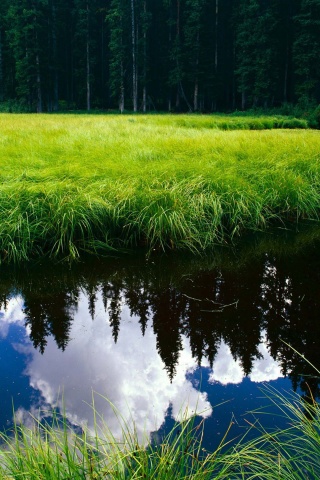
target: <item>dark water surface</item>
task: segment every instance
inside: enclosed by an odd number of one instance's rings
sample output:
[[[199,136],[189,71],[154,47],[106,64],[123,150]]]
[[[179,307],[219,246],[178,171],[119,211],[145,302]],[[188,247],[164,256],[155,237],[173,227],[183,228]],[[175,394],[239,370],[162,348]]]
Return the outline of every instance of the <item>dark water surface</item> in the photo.
[[[108,398],[128,421],[134,420],[138,432],[160,437],[179,417],[187,405],[190,412],[197,410],[206,420],[204,447],[211,449],[217,446],[232,420],[233,424],[228,438],[232,438],[245,430],[254,416],[247,412],[266,407],[269,414],[263,420],[269,428],[286,425],[261,390],[265,382],[281,391],[297,390],[301,395],[319,397],[319,380],[301,354],[319,369],[320,250],[316,232],[312,236],[302,234],[293,238],[271,237],[235,252],[225,249],[200,259],[158,255],[146,259],[143,254],[132,257],[85,261],[75,265],[37,265],[17,270],[1,267],[0,294],[0,378],[1,396],[0,429],[12,426],[12,403],[20,420],[29,423],[29,413],[64,406],[69,422],[75,425],[93,427],[92,392],[97,392],[94,397],[95,407],[115,434],[120,435],[119,424],[104,396]],[[291,344],[300,355],[287,345]]]

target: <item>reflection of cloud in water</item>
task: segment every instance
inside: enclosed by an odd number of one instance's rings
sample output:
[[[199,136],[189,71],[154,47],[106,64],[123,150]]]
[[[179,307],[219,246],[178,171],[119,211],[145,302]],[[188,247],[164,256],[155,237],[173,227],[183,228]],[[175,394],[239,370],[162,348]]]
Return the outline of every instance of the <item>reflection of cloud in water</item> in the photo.
[[[85,299],[79,303],[78,312],[70,333],[71,340],[65,352],[58,350],[53,339],[49,339],[44,355],[32,350],[32,359],[25,370],[30,379],[31,385],[41,393],[45,402],[55,407],[59,390],[63,388],[64,404],[69,420],[76,424],[86,423],[92,428],[92,412],[90,406],[92,389],[101,395],[95,395],[95,407],[109,427],[116,433],[119,425],[103,395],[115,405],[125,419],[133,418],[139,432],[149,432],[160,427],[164,419],[166,412],[171,402],[173,416],[177,419],[183,403],[187,401],[190,410],[207,411],[202,415],[207,416],[211,413],[211,408],[205,394],[199,393],[186,378],[186,372],[196,368],[196,364],[191,355],[190,349],[186,342],[177,367],[176,375],[171,383],[156,349],[156,339],[150,328],[146,331],[145,337],[142,336],[138,322],[130,319],[127,309],[124,308],[119,339],[115,347],[109,323],[100,298],[96,306],[96,318],[92,321],[86,307],[87,300]]]
[[[241,382],[244,376],[243,371],[239,363],[234,360],[231,353],[230,348],[222,340],[213,364],[213,368],[209,378],[210,383],[218,382],[224,385],[231,383],[236,384]]]
[[[203,416],[210,416],[212,409],[205,393],[199,393],[185,375],[196,370],[197,365],[192,356],[188,340],[182,336],[183,349],[180,353],[175,376],[171,384],[156,347],[156,338],[149,326],[143,338],[137,318],[131,319],[127,308],[123,307],[120,332],[117,344],[114,344],[108,316],[104,309],[102,299],[97,299],[95,320],[92,321],[88,311],[87,300],[84,295],[80,300],[78,309],[70,333],[71,339],[64,353],[58,349],[54,340],[50,337],[43,355],[32,348],[31,343],[15,345],[16,350],[23,354],[28,354],[30,359],[25,372],[30,378],[30,385],[41,393],[44,405],[51,407],[59,406],[63,402],[69,420],[75,424],[87,424],[89,428],[93,428],[92,401],[92,391],[99,393],[95,397],[95,408],[115,435],[120,435],[119,424],[104,396],[114,404],[126,421],[133,419],[140,434],[156,430],[163,423],[168,407],[172,405],[172,415],[176,420],[187,404],[190,412],[194,411],[203,412]],[[239,363],[234,360],[228,346],[222,341],[213,365],[208,383],[239,384],[245,376]],[[249,378],[255,382],[272,380],[281,376],[280,368],[268,352],[265,338],[258,349],[264,358],[253,361],[253,368]],[[0,334],[3,338],[7,335],[10,324],[24,325],[23,302],[21,297],[9,301],[6,312],[0,312]],[[20,411],[21,418],[25,418],[25,412]],[[209,366],[205,359],[201,366]]]
[[[13,298],[9,301],[7,305],[6,310],[1,310],[0,315],[0,338],[6,338],[9,330],[10,324],[19,324],[24,325],[24,315],[22,310],[23,304],[23,299],[18,296]]]
[[[221,343],[214,361],[212,371],[209,378],[210,383],[218,382],[223,385],[232,384],[237,384],[241,383],[244,377],[244,372],[239,362],[235,361],[231,353],[230,349],[223,340]],[[248,377],[254,382],[261,382],[274,380],[282,376],[281,369],[277,362],[272,358],[268,350],[266,343],[265,334],[261,335],[263,339],[257,350],[262,354],[262,359],[257,359],[253,361],[253,367],[251,372]]]
[[[261,382],[275,380],[283,376],[280,365],[272,358],[268,350],[266,335],[264,331],[262,337],[263,339],[259,346],[259,351],[262,355],[262,359],[253,361],[253,367],[249,377],[253,382]]]

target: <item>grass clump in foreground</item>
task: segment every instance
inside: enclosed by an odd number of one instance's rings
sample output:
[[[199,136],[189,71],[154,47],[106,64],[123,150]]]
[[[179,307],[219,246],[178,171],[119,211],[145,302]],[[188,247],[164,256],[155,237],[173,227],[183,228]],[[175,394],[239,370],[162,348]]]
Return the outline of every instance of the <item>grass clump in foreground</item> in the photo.
[[[86,430],[77,435],[68,425],[67,420],[55,418],[51,424],[38,422],[34,428],[15,425],[13,437],[1,434],[2,446],[0,454],[0,474],[2,479],[15,479],[26,478],[31,480],[104,479],[121,480],[130,479],[197,480],[228,479],[303,480],[320,478],[320,416],[319,405],[314,402],[306,404],[296,395],[290,400],[270,389],[267,393],[288,421],[288,428],[283,431],[266,431],[262,429],[256,439],[248,442],[243,439],[229,449],[222,443],[214,453],[208,453],[202,449],[202,428],[194,425],[194,417],[185,420],[178,424],[159,445],[142,446],[134,430],[123,424],[121,440],[115,438],[105,425],[92,436]]]
[[[264,230],[275,224],[282,225],[287,221],[296,223],[302,219],[318,220],[320,208],[320,136],[318,131],[304,130],[244,130],[248,117],[146,115],[132,116],[100,115],[15,115],[1,114],[0,120],[0,261],[19,262],[41,256],[77,258],[81,252],[99,253],[104,251],[141,246],[149,249],[183,249],[198,252],[214,245],[232,241],[247,230]],[[263,117],[251,120],[263,124]]]

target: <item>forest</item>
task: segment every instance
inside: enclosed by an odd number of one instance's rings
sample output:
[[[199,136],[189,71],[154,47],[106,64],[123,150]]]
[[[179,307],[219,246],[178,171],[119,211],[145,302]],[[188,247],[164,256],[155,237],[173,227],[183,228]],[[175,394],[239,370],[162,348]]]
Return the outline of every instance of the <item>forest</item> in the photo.
[[[49,112],[72,110],[106,110],[154,112],[227,112],[257,108],[269,108],[297,105],[302,109],[320,103],[320,0],[0,0],[0,111]]]

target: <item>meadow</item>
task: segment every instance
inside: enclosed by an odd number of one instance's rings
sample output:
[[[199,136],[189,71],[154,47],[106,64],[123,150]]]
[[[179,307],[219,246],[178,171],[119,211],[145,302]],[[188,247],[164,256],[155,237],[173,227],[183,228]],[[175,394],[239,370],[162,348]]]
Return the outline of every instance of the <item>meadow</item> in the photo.
[[[100,254],[116,250],[143,248],[148,252],[174,249],[201,252],[217,244],[228,244],[235,241],[245,232],[266,230],[272,226],[296,225],[303,220],[318,222],[320,209],[320,131],[306,129],[304,120],[279,116],[265,117],[202,115],[80,115],[72,114],[28,115],[0,114],[0,262],[19,262],[47,255],[52,258],[76,259],[84,252]]]

